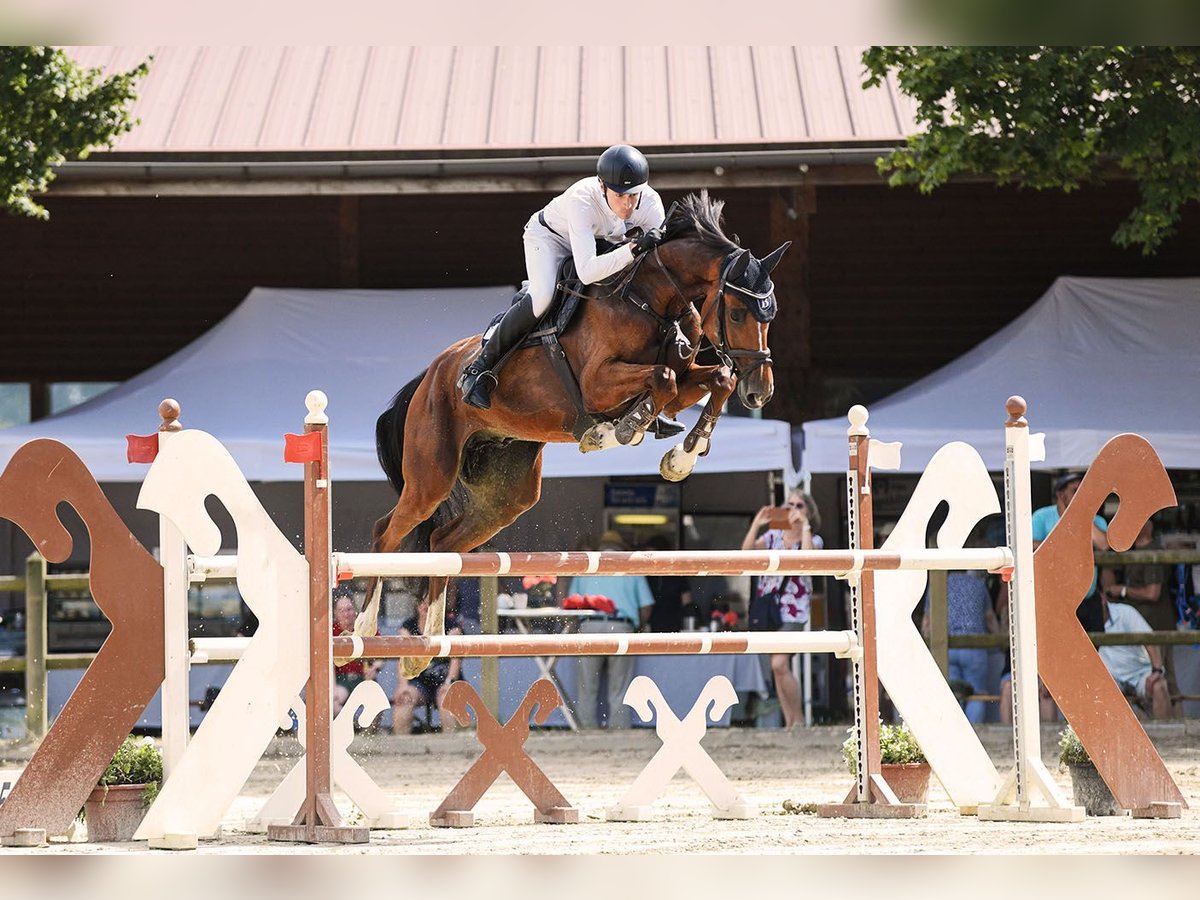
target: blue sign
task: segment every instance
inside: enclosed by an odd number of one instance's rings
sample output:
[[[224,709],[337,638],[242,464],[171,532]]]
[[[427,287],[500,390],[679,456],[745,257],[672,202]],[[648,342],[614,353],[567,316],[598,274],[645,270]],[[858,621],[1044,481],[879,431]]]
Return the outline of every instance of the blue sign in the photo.
[[[605,508],[642,509],[678,508],[680,500],[679,487],[675,485],[665,485],[630,483],[607,483],[605,487]]]

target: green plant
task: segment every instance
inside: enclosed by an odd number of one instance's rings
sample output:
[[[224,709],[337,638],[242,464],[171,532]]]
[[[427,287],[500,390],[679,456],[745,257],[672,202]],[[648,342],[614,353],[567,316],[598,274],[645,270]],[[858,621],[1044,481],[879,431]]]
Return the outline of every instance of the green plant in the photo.
[[[121,744],[99,780],[98,785],[106,788],[113,785],[146,785],[141,798],[144,806],[149,806],[157,796],[163,777],[163,762],[161,753],[150,737],[139,739],[129,735]]]
[[[905,724],[893,725],[879,723],[880,764],[901,764],[926,762],[926,758],[915,737]],[[851,775],[857,775],[856,728],[850,727],[848,737],[842,746],[842,753]]]
[[[1061,763],[1066,765],[1075,764],[1091,764],[1090,756],[1069,724],[1066,729],[1060,732],[1059,747],[1060,752],[1059,757]]]

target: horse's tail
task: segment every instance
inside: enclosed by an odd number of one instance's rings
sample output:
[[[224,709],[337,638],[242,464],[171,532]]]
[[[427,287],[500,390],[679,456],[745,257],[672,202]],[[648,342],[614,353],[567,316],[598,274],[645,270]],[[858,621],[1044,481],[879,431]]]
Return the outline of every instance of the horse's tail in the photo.
[[[387,409],[377,418],[376,429],[376,442],[378,461],[388,480],[398,495],[402,494],[404,482],[402,465],[404,444],[404,432],[409,406],[418,387],[426,374],[427,370],[422,372],[397,392]]]

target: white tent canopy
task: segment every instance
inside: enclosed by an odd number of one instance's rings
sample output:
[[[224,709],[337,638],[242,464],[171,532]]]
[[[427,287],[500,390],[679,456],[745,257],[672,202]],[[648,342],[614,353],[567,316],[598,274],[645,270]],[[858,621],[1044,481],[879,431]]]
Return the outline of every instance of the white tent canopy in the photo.
[[[513,293],[510,287],[403,291],[254,289],[228,317],[178,353],[95,399],[58,416],[0,431],[0,469],[22,443],[37,437],[55,438],[75,450],[100,482],[142,481],[146,467],[126,463],[125,434],[157,431],[157,406],[167,396],[180,401],[183,426],[210,431],[225,444],[250,481],[299,481],[303,467],[282,462],[284,432],[302,432],[306,393],[317,387],[329,396],[331,469],[336,480],[383,481],[375,453],[374,422],[398,389],[423,370],[437,353],[461,337],[480,332],[494,314],[506,307]],[[709,456],[698,462],[697,473],[792,470],[789,425],[778,421],[726,417],[719,423]],[[640,446],[581,455],[575,444],[549,445],[544,454],[545,477],[656,475],[661,456],[673,443],[647,437]],[[695,424],[697,408],[681,413],[680,422]]]
[[[1108,438],[1126,431],[1147,437],[1167,468],[1200,468],[1200,279],[1117,279],[1060,277],[1029,310],[968,353],[912,385],[870,406],[869,430],[879,441],[902,441],[902,472],[921,472],[937,449],[948,441],[962,440],[976,447],[991,470],[1003,469],[1005,402],[1013,394],[1026,398],[1031,430],[1046,433],[1046,460],[1036,466],[1047,469],[1087,467]],[[801,468],[810,473],[846,471],[846,417],[840,417],[804,423]]]

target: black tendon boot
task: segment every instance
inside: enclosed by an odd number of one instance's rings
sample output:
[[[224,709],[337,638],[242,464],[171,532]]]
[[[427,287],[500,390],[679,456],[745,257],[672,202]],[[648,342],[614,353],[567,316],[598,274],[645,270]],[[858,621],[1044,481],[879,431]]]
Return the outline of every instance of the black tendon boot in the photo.
[[[478,408],[487,409],[491,408],[491,394],[499,382],[492,370],[537,324],[538,318],[533,311],[531,296],[522,290],[516,299],[485,341],[479,355],[465,367],[458,383],[465,402]]]

